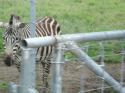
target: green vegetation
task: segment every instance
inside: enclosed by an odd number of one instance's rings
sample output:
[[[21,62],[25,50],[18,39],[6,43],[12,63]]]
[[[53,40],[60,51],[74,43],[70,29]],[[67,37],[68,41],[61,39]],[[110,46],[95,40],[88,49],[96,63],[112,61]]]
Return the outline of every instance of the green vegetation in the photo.
[[[6,89],[8,85],[7,83],[1,82],[0,83],[0,89]]]
[[[37,18],[43,17],[46,16],[52,16],[56,18],[59,22],[61,26],[61,29],[64,34],[67,33],[89,32],[98,31],[105,31],[112,30],[125,29],[125,1],[123,0],[51,0],[36,0],[36,10]],[[30,5],[29,0],[0,0],[0,13],[1,13],[0,17],[0,21],[8,21],[11,13],[12,14],[13,13],[18,15],[21,16],[21,17],[24,22],[28,22],[30,19]],[[106,47],[106,55],[112,55],[113,50],[121,51],[120,50],[121,48],[120,44],[119,46],[115,45],[118,43],[111,41],[113,42],[108,44],[108,50]],[[89,49],[89,54],[92,56],[94,56],[99,53],[99,48],[97,43],[91,43],[94,46],[90,46],[93,47]],[[115,57],[111,57],[105,59],[114,62],[119,61],[119,57]],[[2,42],[2,35],[1,35],[3,30],[0,30],[0,51],[4,50],[3,49]],[[71,55],[69,54],[65,56],[67,57],[66,58],[70,57],[71,59]],[[85,43],[86,44],[81,44],[83,45],[87,44]],[[86,43],[89,44],[91,44],[90,43]]]
[[[2,30],[0,30],[0,51],[4,51],[3,50],[3,42],[2,44],[3,40],[2,35]],[[0,53],[1,55],[1,52]]]

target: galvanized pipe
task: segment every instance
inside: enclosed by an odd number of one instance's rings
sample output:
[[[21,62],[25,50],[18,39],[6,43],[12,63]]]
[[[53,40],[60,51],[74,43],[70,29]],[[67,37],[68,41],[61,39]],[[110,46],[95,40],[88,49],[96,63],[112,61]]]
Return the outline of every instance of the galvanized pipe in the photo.
[[[63,52],[64,54],[63,48],[63,44],[59,44],[61,43],[57,44],[57,47],[56,45],[55,50],[53,54],[52,63],[52,72],[53,70],[52,77],[52,88],[51,93],[62,93],[62,72],[63,68],[62,63],[64,63]]]
[[[82,61],[80,62],[84,62],[85,65],[92,71],[97,75],[101,77],[110,85],[115,89],[113,90],[115,90],[120,93],[125,93],[125,88],[123,88],[119,82],[118,82],[112,77],[103,69],[92,59],[90,58],[92,57],[90,57],[77,46],[74,42],[69,42],[71,43],[66,44],[67,48],[72,50],[70,51]]]
[[[30,0],[30,27],[31,33],[31,37],[35,37],[35,33],[36,23],[36,11],[35,13],[36,9],[36,5],[35,7],[36,3],[36,0]]]
[[[36,0],[30,0],[30,33],[32,38],[35,37],[35,33],[36,29],[35,31],[36,27]],[[34,83],[32,83],[34,87],[33,88],[37,87],[36,86],[36,72],[35,74],[36,70],[36,49],[33,49],[33,47],[31,52],[30,50],[31,54],[30,57],[32,57],[28,59],[31,59],[30,62],[29,66],[30,64],[29,68],[31,69],[33,70],[31,70],[33,74],[32,77],[32,82]]]
[[[35,71],[36,67],[36,63],[35,59],[36,57],[36,53],[35,49],[27,48],[22,48],[22,58],[21,67],[20,82],[19,93],[39,93],[35,90],[36,84],[35,85],[36,81],[35,83],[36,78],[36,74]],[[35,10],[35,6],[36,0],[30,0],[30,13],[31,17],[30,15],[31,21],[30,23],[31,37],[35,37],[35,17],[36,15]]]
[[[59,35],[55,36],[50,36],[42,37],[30,38],[22,40],[22,46],[28,48],[35,48],[43,46],[52,45],[56,43],[59,43],[67,41],[74,41],[78,42],[83,41],[83,42],[94,41],[110,40],[119,39],[125,39],[125,30],[115,30],[117,31],[113,31],[97,32],[86,33],[72,34],[61,35],[57,36]]]
[[[35,70],[31,68],[35,68],[34,67],[35,62],[31,60],[35,60],[32,58],[33,53],[32,55],[32,49],[23,49],[22,54],[21,70],[20,75],[20,82],[19,93],[33,93],[35,92],[30,92],[31,88],[32,90],[36,90],[34,89],[35,87],[35,80],[34,82],[35,76]]]

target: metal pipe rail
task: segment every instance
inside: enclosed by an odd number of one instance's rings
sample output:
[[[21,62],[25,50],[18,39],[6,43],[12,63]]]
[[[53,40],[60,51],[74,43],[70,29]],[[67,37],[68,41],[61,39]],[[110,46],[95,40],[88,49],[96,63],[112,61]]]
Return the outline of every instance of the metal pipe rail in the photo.
[[[42,37],[30,38],[22,40],[22,43],[21,43],[23,47],[28,48],[35,48],[43,46],[52,45],[56,43],[66,42],[67,41],[71,41],[80,42],[80,41],[84,42],[95,41],[110,40],[121,39],[125,39],[125,30],[115,30],[117,31],[113,31],[97,32],[86,33],[70,34],[63,35],[51,36]]]

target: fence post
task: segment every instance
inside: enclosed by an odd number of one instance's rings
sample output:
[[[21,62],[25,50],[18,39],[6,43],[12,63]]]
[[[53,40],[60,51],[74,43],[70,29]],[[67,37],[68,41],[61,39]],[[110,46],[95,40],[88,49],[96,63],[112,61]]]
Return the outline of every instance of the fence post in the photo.
[[[53,70],[52,75],[52,86],[51,93],[62,93],[62,72],[63,68],[62,63],[64,63],[63,60],[64,60],[63,57],[63,53],[64,53],[63,49],[63,45],[60,43],[56,45],[58,46],[55,47],[54,55],[53,53],[52,66],[52,72]]]
[[[35,64],[31,61],[35,59],[32,58],[32,49],[28,48],[27,49],[23,49],[22,54],[21,70],[20,75],[20,82],[19,93],[37,93],[37,91],[35,89],[35,80],[34,82],[35,74],[35,69],[32,69],[32,66]]]

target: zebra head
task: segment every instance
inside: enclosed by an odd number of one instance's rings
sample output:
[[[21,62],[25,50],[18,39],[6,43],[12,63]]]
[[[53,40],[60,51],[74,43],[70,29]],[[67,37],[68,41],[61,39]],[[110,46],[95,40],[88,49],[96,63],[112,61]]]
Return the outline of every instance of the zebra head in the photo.
[[[10,66],[14,63],[15,59],[14,61],[14,56],[16,55],[17,51],[19,48],[19,43],[21,39],[20,37],[19,28],[23,27],[23,26],[20,20],[20,17],[15,15],[11,15],[8,26],[4,29],[6,29],[3,36],[4,43],[5,53],[4,63],[8,66]]]

